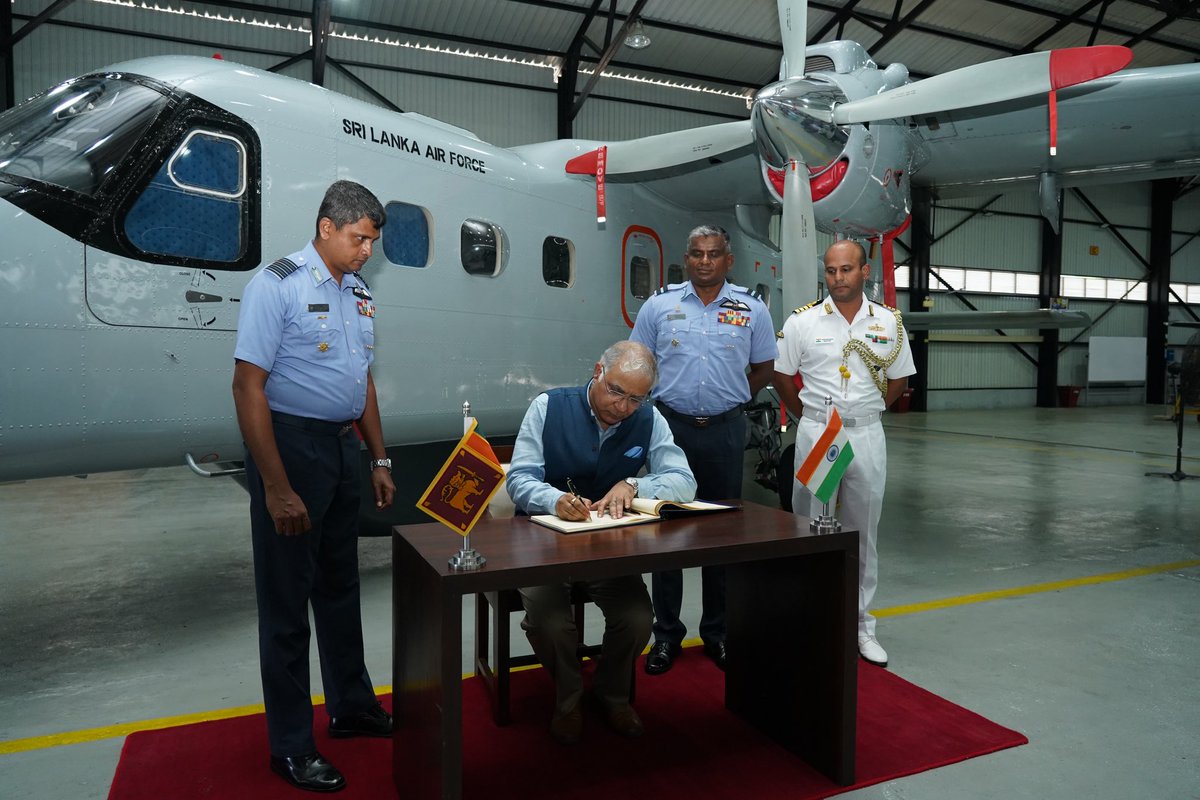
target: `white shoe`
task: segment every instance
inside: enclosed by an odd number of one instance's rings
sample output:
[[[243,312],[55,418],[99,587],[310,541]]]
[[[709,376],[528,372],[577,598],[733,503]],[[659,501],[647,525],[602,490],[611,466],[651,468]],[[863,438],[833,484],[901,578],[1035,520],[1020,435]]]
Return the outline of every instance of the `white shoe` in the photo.
[[[860,636],[858,640],[858,646],[861,657],[869,663],[881,667],[886,667],[888,662],[888,655],[878,642],[874,636]]]

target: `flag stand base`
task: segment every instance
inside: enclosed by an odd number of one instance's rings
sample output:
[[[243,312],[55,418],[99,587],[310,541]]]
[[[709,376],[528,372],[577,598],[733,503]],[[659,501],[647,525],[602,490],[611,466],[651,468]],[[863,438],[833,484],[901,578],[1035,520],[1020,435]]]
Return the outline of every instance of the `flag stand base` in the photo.
[[[831,515],[821,515],[810,520],[810,532],[817,534],[827,534],[840,532],[842,528],[841,524]]]
[[[458,552],[451,556],[448,563],[451,569],[457,571],[467,571],[481,569],[486,563],[486,558],[473,548],[463,548]]]

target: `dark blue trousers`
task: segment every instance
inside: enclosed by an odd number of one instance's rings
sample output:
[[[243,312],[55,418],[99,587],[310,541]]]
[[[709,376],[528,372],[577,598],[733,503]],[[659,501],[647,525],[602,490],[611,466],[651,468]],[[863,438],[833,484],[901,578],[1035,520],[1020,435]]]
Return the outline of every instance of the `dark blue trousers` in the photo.
[[[262,479],[248,450],[246,456],[258,615],[260,664],[271,754],[284,757],[315,752],[309,668],[309,605],[312,611],[328,712],[332,717],[369,709],[376,699],[364,662],[357,547],[359,503],[359,441],[352,431],[341,436],[316,433],[276,422],[273,431],[290,483],[307,507],[313,529],[304,534],[289,537],[277,533],[267,510]]]
[[[675,441],[685,453],[698,484],[697,498],[703,500],[740,499],[742,492],[743,465],[747,423],[744,415],[739,414],[729,419],[704,428],[698,428],[684,421],[666,417]],[[652,600],[655,614],[654,641],[680,645],[688,630],[680,619],[683,591],[683,578],[681,569],[653,573],[652,581]],[[723,642],[725,638],[725,567],[702,567],[702,614],[699,627],[700,636],[705,643]]]

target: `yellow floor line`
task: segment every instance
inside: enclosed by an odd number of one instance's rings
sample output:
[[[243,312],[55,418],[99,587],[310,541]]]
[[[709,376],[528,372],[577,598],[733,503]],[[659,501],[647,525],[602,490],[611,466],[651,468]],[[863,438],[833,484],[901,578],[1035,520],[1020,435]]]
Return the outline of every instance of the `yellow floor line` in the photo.
[[[1200,560],[1187,560],[1111,573],[967,595],[951,598],[879,609],[871,612],[877,618],[898,616],[1019,596],[1029,595],[1123,580],[1136,577],[1191,568],[1200,566]]]
[[[162,729],[191,723],[224,719],[263,712],[263,706],[259,704],[119,724],[42,736],[4,741],[0,741],[0,755],[9,754],[122,737],[138,731]],[[899,616],[1019,596],[1023,596],[1112,582],[1138,577],[1200,567],[1200,559],[1196,559],[1131,569],[1117,572],[993,591],[875,610],[873,614],[878,618]],[[390,693],[392,686],[380,686],[375,690],[380,694]],[[324,702],[323,696],[319,695],[313,697],[315,705]]]

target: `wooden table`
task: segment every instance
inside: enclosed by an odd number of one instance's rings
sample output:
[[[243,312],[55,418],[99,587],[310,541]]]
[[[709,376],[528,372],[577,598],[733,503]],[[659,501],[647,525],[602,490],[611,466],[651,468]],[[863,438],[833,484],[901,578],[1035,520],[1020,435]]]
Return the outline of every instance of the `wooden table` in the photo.
[[[745,501],[740,510],[567,536],[519,518],[482,521],[472,532],[471,544],[488,559],[481,571],[454,572],[447,563],[461,541],[440,523],[393,528],[393,683],[396,726],[393,755],[394,779],[401,798],[429,799],[462,797],[462,597],[478,592],[711,565],[727,565],[727,635],[726,706],[841,785],[854,783],[857,646],[858,533],[816,535],[808,531],[809,519]]]

